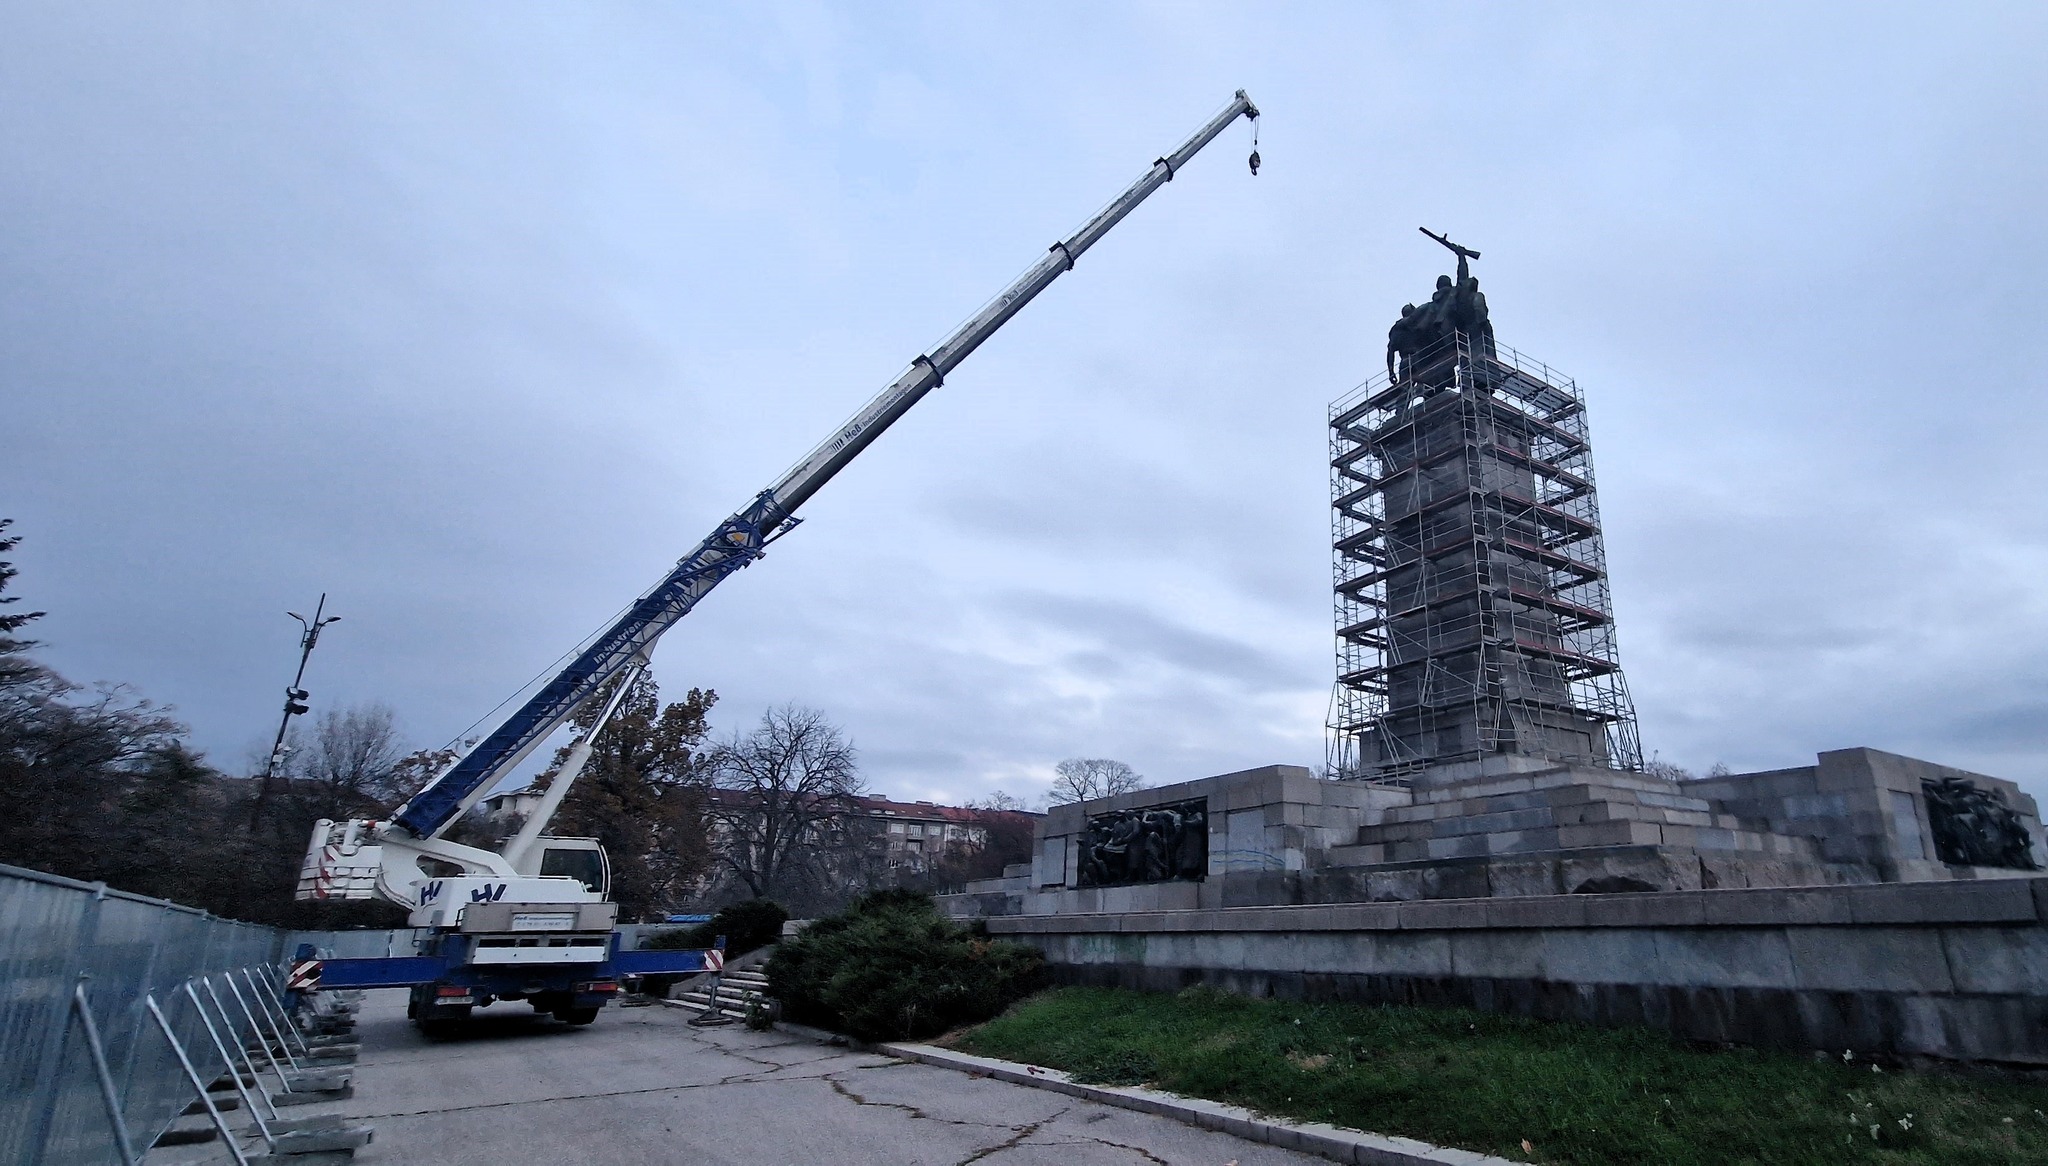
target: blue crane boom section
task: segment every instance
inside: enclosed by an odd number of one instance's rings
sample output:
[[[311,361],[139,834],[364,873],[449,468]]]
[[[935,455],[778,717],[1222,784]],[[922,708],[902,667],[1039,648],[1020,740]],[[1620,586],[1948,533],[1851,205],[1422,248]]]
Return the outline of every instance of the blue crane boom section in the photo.
[[[635,658],[649,653],[660,636],[724,579],[761,556],[767,543],[795,524],[794,511],[997,330],[1123,218],[1240,116],[1256,119],[1260,113],[1241,89],[1228,105],[1172,153],[1157,159],[1149,171],[1067,238],[1056,243],[1014,283],[908,369],[770,488],[730,517],[514,713],[394,815],[393,822],[421,838],[434,837],[450,826],[474,798],[489,789]]]

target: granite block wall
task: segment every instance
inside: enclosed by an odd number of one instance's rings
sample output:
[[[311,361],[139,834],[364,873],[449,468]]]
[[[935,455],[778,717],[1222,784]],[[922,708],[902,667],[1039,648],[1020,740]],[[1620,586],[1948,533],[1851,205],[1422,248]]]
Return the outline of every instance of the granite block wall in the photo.
[[[1467,1007],[1603,1025],[1645,1024],[1698,1040],[2048,1068],[2048,877],[1975,881],[1188,910],[989,919],[990,932],[1041,947],[1060,981],[1165,991],[1203,983],[1253,995]]]

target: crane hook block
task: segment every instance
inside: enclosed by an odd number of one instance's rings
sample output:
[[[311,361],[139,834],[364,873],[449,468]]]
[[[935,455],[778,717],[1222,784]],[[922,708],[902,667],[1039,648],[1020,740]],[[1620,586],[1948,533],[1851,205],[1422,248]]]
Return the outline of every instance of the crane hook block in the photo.
[[[1248,160],[1251,174],[1256,177],[1261,164],[1261,156],[1255,148],[1251,153]]]

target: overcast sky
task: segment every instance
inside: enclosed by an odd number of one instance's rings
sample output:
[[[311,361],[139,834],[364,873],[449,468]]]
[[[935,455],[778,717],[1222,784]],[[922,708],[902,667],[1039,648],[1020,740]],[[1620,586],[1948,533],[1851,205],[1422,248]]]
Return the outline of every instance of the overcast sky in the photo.
[[[0,1],[0,516],[16,517],[18,581],[50,663],[75,679],[122,681],[175,708],[215,761],[235,768],[269,742],[303,612],[324,589],[338,614],[308,672],[316,710],[387,701],[416,745],[453,738],[593,630],[967,314],[1244,86],[1265,111],[1259,177],[1247,174],[1248,127],[1231,129],[815,499],[801,528],[679,624],[655,660],[665,687],[715,687],[721,732],[787,700],[823,709],[851,733],[875,788],[903,799],[1040,793],[1060,757],[1115,756],[1162,783],[1272,762],[1319,764],[1332,669],[1325,407],[1380,365],[1387,323],[1446,267],[1421,224],[1475,246],[1501,340],[1575,377],[1588,396],[1624,663],[1649,751],[1692,768],[1808,765],[1816,751],[1865,744],[2018,779],[2048,796],[2048,414],[2045,7],[2014,5],[1290,5],[66,4]]]

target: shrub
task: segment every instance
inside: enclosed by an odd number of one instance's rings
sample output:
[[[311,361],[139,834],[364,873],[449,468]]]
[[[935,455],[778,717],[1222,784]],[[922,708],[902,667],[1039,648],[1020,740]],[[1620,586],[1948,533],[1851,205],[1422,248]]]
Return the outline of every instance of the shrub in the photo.
[[[783,923],[789,918],[788,912],[772,900],[752,899],[722,908],[705,923],[656,935],[645,942],[643,947],[670,950],[709,948],[721,934],[727,938],[726,955],[733,958],[778,941]]]
[[[959,1025],[988,1019],[1044,984],[1043,956],[1028,946],[979,938],[939,915],[928,894],[891,889],[865,896],[843,915],[817,921],[801,935],[780,945],[765,967],[769,984],[789,1019],[829,1027],[868,1040],[895,1040],[933,1035]]]

